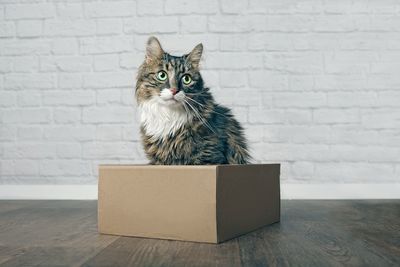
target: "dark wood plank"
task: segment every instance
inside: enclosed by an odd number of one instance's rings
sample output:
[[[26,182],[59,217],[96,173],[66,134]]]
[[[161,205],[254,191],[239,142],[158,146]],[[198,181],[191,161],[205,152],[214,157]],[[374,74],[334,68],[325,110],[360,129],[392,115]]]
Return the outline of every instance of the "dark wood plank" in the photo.
[[[282,222],[258,230],[251,233],[218,245],[187,242],[99,235],[97,231],[97,204],[93,201],[0,201],[0,266],[235,266],[400,266],[400,201],[361,200],[363,201],[282,201]]]
[[[44,265],[52,266],[61,258],[66,266],[70,266],[75,264],[79,264],[91,257],[118,238],[114,236],[108,236],[98,235],[97,230],[97,203],[94,201],[46,201],[39,204],[11,210],[1,213],[0,220],[0,245],[3,249],[0,252],[0,258],[7,259],[7,255],[11,254],[15,254],[15,256],[2,263],[6,266],[19,266],[29,263],[28,265],[38,262],[39,266]]]
[[[265,264],[272,266],[391,266],[400,264],[400,256],[398,243],[400,228],[391,228],[389,232],[384,230],[388,218],[400,218],[397,213],[400,207],[398,200],[394,203],[386,202],[383,206],[390,206],[391,213],[387,215],[385,220],[382,216],[364,218],[364,213],[359,206],[353,207],[351,203],[359,203],[362,207],[371,206],[371,202],[335,201],[295,201],[283,204],[282,221],[279,225],[275,225],[239,238],[242,262],[246,266],[258,266]],[[365,228],[374,231],[372,225],[379,226],[380,238],[376,239],[380,244],[381,249],[370,242],[371,234],[355,236],[353,232]],[[385,238],[386,234],[394,238],[388,242]],[[378,211],[381,207],[376,207]]]
[[[84,264],[84,266],[176,266],[232,266],[230,267],[240,266],[240,262],[238,245],[236,240],[229,241],[218,245],[212,244],[198,243],[177,241],[121,237],[117,241],[113,243],[96,256]]]
[[[30,206],[39,205],[47,201],[42,200],[34,200],[36,201],[28,200],[1,200],[0,203],[0,213],[1,213],[22,208],[25,208]]]

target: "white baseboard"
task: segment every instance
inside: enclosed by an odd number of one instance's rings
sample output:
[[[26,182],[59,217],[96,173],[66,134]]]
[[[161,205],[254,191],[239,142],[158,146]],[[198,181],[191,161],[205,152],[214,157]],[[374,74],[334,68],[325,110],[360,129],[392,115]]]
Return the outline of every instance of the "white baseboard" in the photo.
[[[400,199],[400,183],[393,183],[389,184],[281,184],[281,195],[282,199]]]
[[[400,183],[395,183],[391,184],[281,184],[281,193],[282,199],[400,199]],[[93,200],[97,199],[97,185],[0,185],[0,199],[54,199]]]
[[[87,200],[93,200],[97,199],[97,185],[0,185],[0,199],[63,199],[80,200],[78,199]]]

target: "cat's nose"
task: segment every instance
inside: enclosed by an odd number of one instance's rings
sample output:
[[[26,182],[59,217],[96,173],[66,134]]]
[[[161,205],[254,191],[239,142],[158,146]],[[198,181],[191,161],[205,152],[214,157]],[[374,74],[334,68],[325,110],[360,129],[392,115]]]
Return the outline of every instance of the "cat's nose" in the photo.
[[[170,90],[174,96],[177,92],[178,92],[176,88],[170,88]]]

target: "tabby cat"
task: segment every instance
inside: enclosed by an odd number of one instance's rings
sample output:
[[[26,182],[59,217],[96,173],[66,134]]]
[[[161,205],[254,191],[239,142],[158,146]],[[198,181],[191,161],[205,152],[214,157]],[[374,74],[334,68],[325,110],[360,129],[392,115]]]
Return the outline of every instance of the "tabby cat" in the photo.
[[[156,37],[150,37],[147,43],[145,59],[138,72],[136,87],[136,98],[141,111],[141,130],[143,145],[151,164],[164,165],[189,165],[212,164],[247,164],[250,158],[242,128],[229,109],[216,103],[208,88],[204,84],[199,69],[199,65],[203,49],[202,44],[198,44],[190,53],[182,56],[173,56],[165,52]]]

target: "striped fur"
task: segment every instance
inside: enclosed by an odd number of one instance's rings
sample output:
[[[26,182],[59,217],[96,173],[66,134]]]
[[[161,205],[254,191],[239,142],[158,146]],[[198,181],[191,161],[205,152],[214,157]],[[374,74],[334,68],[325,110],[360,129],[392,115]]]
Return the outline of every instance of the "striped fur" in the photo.
[[[143,145],[147,156],[152,164],[177,165],[224,164],[247,164],[250,158],[242,128],[229,109],[216,103],[207,87],[205,87],[199,70],[199,64],[202,52],[202,45],[197,45],[191,53],[179,57],[173,56],[163,51],[159,42],[154,36],[148,39],[146,50],[146,59],[139,69],[136,87],[136,96],[138,104],[141,109],[141,130]],[[169,76],[164,82],[157,78],[159,71],[164,71]],[[186,86],[183,81],[185,75],[190,75],[192,82]],[[177,92],[174,96],[172,88],[175,88]]]

